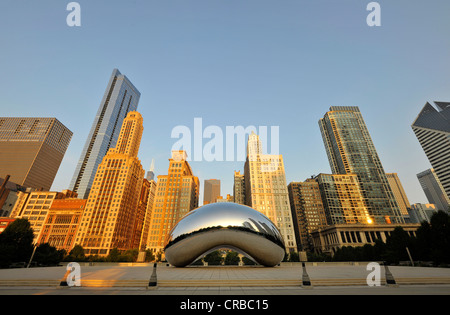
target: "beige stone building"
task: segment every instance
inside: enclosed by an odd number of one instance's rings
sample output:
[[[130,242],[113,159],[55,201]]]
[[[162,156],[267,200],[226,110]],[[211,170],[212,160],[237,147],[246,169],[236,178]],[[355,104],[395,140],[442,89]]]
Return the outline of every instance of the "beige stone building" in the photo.
[[[246,204],[256,210],[259,211],[269,218],[279,229],[284,239],[287,252],[297,252],[297,245],[295,237],[293,222],[289,200],[283,159],[282,155],[268,155],[262,153],[262,145],[258,136],[253,132],[249,137],[247,149],[247,158],[244,169],[245,191]]]
[[[158,175],[155,198],[151,215],[148,239],[148,248],[156,254],[162,253],[167,235],[175,224],[190,211],[198,207],[199,201],[199,190],[200,190],[198,177],[195,176],[187,160],[187,156],[185,151],[172,151],[172,157],[169,161],[168,175]]]
[[[136,222],[139,218],[138,213],[139,205],[145,172],[138,157],[139,148],[143,131],[143,118],[139,112],[129,112],[123,123],[119,136],[116,147],[109,150],[99,166],[96,173],[92,188],[89,195],[86,207],[81,220],[81,224],[76,239],[76,244],[80,244],[85,250],[85,254],[107,256],[111,249],[128,250],[136,246]]]

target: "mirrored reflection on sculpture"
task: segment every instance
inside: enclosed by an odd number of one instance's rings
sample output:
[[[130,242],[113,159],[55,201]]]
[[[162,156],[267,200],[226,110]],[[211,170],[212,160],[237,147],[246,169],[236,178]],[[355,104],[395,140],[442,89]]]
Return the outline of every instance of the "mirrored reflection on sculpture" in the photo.
[[[169,233],[165,243],[165,257],[170,264],[177,267],[185,267],[200,258],[206,253],[218,248],[230,248],[246,254],[255,261],[263,266],[272,267],[280,263],[285,254],[285,247],[283,239],[278,229],[273,222],[261,213],[247,206],[234,203],[213,203],[196,209],[190,212],[177,223]]]

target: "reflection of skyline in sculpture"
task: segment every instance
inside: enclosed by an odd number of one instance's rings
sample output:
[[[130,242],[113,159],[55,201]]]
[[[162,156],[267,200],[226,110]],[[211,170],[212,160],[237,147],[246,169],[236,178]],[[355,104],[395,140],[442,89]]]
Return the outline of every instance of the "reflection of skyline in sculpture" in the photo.
[[[285,247],[283,239],[278,229],[268,218],[259,212],[249,207],[233,203],[215,203],[198,208],[192,211],[182,218],[170,232],[165,243],[165,255],[168,262],[175,266],[180,267],[188,265],[214,248],[228,248],[237,250],[242,253],[246,254],[255,261],[266,266],[274,266],[283,260],[285,252]]]

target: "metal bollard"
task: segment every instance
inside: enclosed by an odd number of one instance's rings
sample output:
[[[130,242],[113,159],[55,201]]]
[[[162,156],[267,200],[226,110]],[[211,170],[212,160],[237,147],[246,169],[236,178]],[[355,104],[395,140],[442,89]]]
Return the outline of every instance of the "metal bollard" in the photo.
[[[384,263],[385,270],[385,274],[386,282],[387,286],[398,287],[398,286],[395,280],[386,263],[385,261]]]
[[[302,262],[303,275],[302,276],[302,287],[306,287],[310,288],[311,286],[311,282],[306,270],[306,267],[304,262]]]
[[[151,276],[150,279],[148,286],[149,287],[156,287],[157,285],[157,276],[156,271],[157,267],[157,263],[154,263],[153,271]]]

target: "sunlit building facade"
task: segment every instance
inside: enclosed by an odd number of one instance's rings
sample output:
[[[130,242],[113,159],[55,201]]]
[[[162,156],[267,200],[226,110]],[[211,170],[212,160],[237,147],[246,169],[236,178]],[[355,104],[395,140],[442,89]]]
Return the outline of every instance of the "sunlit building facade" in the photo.
[[[75,239],[81,220],[82,215],[86,205],[87,199],[67,198],[69,199],[55,199],[50,208],[37,243],[40,244],[47,243],[59,250],[65,250],[68,254],[75,244]]]
[[[37,191],[19,192],[19,198],[10,216],[10,217],[27,219],[34,233],[34,243],[37,243],[43,230],[44,225],[47,220],[51,206],[55,200],[69,198],[76,198],[77,194],[68,190],[61,192]]]
[[[91,191],[88,198],[86,209],[83,214],[79,230],[75,242],[83,247],[86,255],[94,255],[107,256],[111,249],[117,248],[122,251],[132,249],[135,244],[136,223],[145,172],[138,157],[139,148],[143,131],[143,119],[140,113],[133,111],[124,119],[117,143],[115,148],[110,148],[97,170]]]
[[[95,177],[97,169],[103,158],[110,148],[114,148],[119,137],[119,133],[123,122],[128,113],[132,111],[136,111],[140,97],[140,93],[127,77],[120,73],[118,69],[114,69],[109,81],[108,85],[96,115],[89,134],[70,184],[70,189],[78,193],[79,197],[86,199],[88,196]]]
[[[360,111],[358,107],[350,106],[332,106],[322,119],[318,120],[331,169],[333,174],[355,175],[360,189],[363,197],[368,218],[367,222],[378,224],[397,224],[404,223],[399,207],[390,186],[378,155]],[[365,216],[365,212],[357,213],[356,217]]]
[[[287,186],[283,159],[282,155],[273,155],[263,154],[261,142],[258,135],[252,132],[249,136],[247,148],[247,158],[244,168],[245,192],[246,204],[254,209],[259,211],[269,218],[279,229],[284,239],[287,252],[298,252],[297,248]]]
[[[185,151],[172,151],[172,157],[169,161],[168,175],[161,175],[157,176],[157,185],[154,203],[150,221],[148,240],[149,249],[156,254],[162,253],[165,243],[166,237],[174,225],[184,216],[190,211],[198,207],[199,203],[199,189],[200,189],[198,177],[195,176],[187,160],[187,156]]]
[[[411,204],[410,203],[404,190],[403,186],[397,173],[386,173],[386,176],[398,205],[402,216],[408,216],[408,208],[409,210]]]

